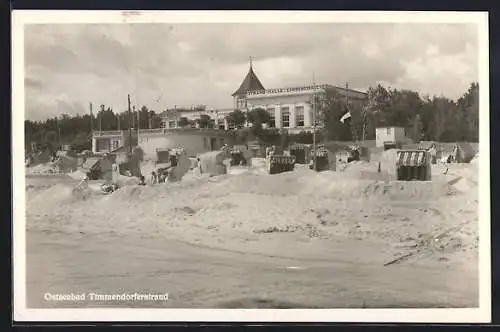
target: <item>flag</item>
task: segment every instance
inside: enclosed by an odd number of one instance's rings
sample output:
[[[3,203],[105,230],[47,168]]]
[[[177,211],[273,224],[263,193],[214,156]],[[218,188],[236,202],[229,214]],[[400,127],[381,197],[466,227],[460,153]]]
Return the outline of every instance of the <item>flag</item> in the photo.
[[[346,109],[346,111],[340,119],[341,124],[342,123],[345,123],[346,120],[351,118],[351,114],[349,110],[350,109]]]

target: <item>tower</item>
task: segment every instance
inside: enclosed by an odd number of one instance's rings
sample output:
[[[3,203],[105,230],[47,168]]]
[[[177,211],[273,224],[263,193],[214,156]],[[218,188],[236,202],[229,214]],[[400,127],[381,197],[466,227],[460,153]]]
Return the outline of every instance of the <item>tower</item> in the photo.
[[[252,59],[250,56],[249,70],[243,81],[240,86],[232,95],[234,99],[234,108],[240,110],[245,110],[247,106],[247,92],[252,91],[264,90],[263,86],[259,79],[253,70]]]

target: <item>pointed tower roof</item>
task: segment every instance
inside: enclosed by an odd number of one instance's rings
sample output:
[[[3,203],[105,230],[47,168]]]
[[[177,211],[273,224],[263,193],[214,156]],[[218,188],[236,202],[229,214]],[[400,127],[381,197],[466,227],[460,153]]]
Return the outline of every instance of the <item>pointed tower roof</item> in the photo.
[[[250,66],[249,71],[240,86],[232,95],[233,96],[246,94],[249,91],[264,90],[264,88],[262,84],[256,75],[253,70],[251,58],[250,59]]]

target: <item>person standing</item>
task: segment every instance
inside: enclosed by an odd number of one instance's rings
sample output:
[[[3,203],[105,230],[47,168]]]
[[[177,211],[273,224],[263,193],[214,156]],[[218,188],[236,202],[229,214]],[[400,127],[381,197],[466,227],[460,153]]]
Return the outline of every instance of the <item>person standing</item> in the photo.
[[[158,183],[157,175],[155,171],[152,171],[151,174],[151,184],[155,184]]]
[[[433,143],[429,149],[430,156],[431,158],[431,162],[432,164],[436,164],[437,151],[435,143],[434,145]]]

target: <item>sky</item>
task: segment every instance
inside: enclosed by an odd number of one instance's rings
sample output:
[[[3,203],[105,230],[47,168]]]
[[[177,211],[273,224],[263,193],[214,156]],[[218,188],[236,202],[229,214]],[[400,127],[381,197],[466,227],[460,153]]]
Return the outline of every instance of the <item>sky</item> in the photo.
[[[231,108],[233,104],[231,94],[238,88],[249,69],[249,56],[253,59],[253,69],[266,89],[312,84],[313,77],[316,83],[343,86],[348,82],[350,88],[363,90],[378,84],[393,88],[414,90],[424,95],[442,95],[455,100],[466,91],[470,83],[478,80],[478,28],[472,24],[402,23],[397,24],[369,23],[334,23],[306,24],[302,23],[250,24],[209,23],[201,24],[118,24],[66,24],[26,25],[25,33],[25,117],[31,120],[42,120],[64,114],[75,115],[88,113],[90,101],[96,107],[101,104],[112,107],[114,111],[125,111],[127,107],[127,93],[131,95],[131,104],[160,111],[175,106],[206,105],[210,108]]]

